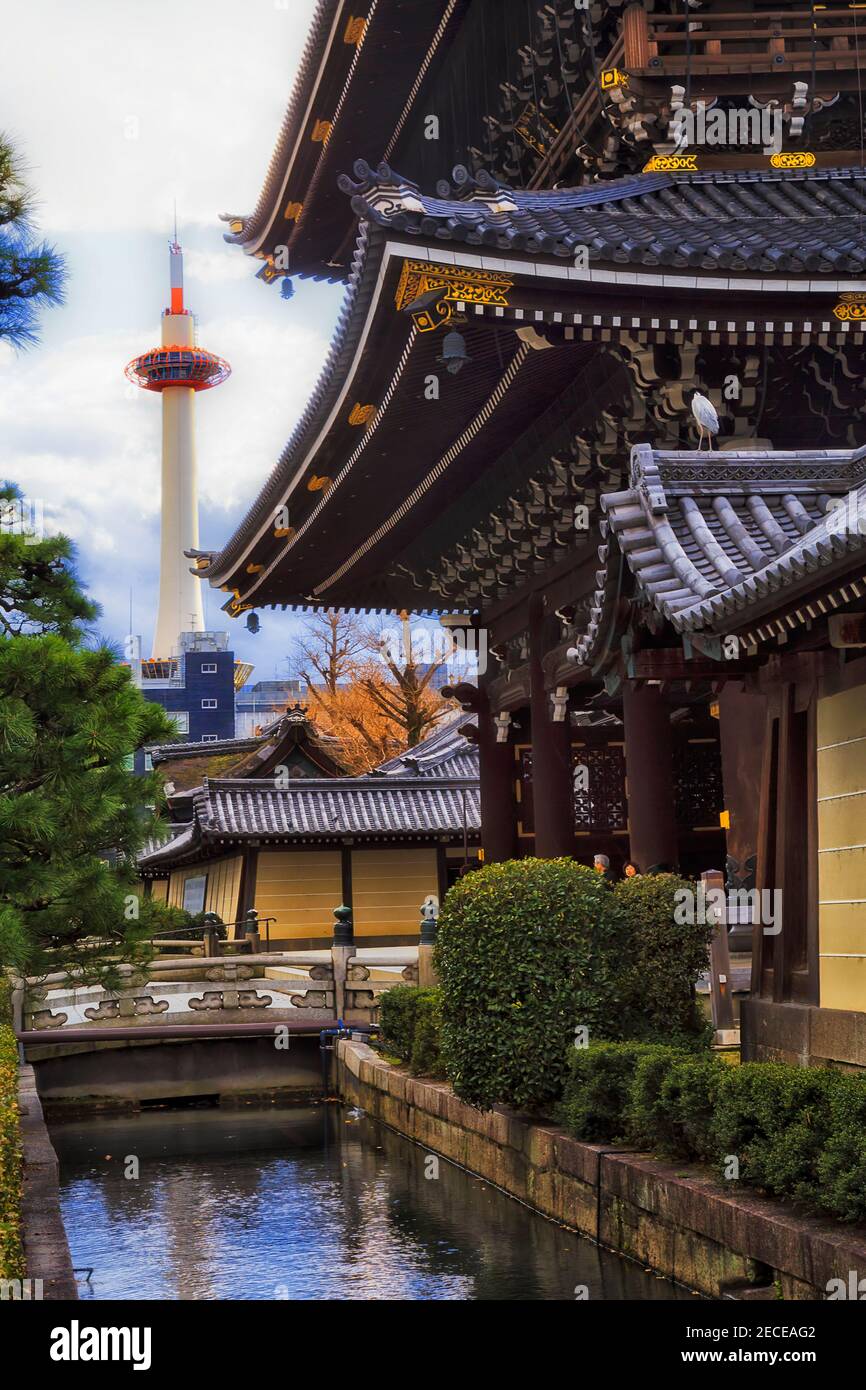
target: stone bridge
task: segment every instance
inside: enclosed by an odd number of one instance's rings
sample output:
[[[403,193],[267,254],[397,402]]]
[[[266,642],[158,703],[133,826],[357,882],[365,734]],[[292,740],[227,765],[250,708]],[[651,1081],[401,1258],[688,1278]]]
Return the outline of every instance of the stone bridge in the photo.
[[[120,966],[123,987],[116,992],[80,983],[68,973],[17,982],[13,994],[16,1030],[27,1060],[33,1065],[40,1095],[48,1104],[80,1103],[133,1104],[178,1098],[299,1093],[322,1089],[334,1030],[369,1032],[377,1021],[379,996],[396,984],[432,982],[431,956],[435,924],[422,923],[422,938],[416,947],[355,949],[348,911],[339,908],[331,950],[260,953],[257,940],[219,943],[213,938],[186,946],[183,954],[159,955],[144,967]]]

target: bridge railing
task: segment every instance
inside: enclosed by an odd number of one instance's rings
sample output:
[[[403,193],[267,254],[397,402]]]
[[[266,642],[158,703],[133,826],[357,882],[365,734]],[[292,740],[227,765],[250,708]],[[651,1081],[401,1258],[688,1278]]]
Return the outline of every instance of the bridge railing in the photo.
[[[23,982],[18,989],[19,1032],[57,1034],[67,1027],[148,1027],[155,1024],[290,1022],[329,1025],[341,1020],[346,1023],[376,1023],[381,994],[397,984],[430,983],[435,920],[425,904],[418,946],[356,952],[350,908],[336,908],[332,946],[323,950],[216,954],[181,954],[157,957],[145,965],[118,965],[121,987],[114,992],[85,984],[80,973],[73,970]],[[195,943],[195,950],[207,949],[208,942]]]

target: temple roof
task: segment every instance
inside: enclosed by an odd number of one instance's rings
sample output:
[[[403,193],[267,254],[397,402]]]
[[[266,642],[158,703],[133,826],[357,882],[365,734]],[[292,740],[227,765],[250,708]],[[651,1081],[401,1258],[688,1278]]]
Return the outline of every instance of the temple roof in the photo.
[[[408,752],[359,777],[293,778],[283,787],[276,786],[274,779],[206,778],[193,794],[193,822],[157,848],[152,841],[138,857],[142,872],[167,872],[171,867],[202,857],[220,847],[252,838],[279,843],[342,842],[348,839],[394,840],[463,835],[464,827],[473,838],[481,830],[477,751],[459,732],[466,719],[462,714],[442,725]]]
[[[153,765],[161,770],[171,788],[169,800],[175,810],[205,779],[262,777],[297,751],[308,766],[322,776],[337,776],[346,772],[341,740],[320,730],[308,716],[307,707],[297,703],[293,707],[271,719],[259,735],[247,738],[225,739],[203,744],[184,742],[154,746],[150,751]]]
[[[477,747],[467,739],[461,731],[465,726],[465,716],[461,715],[457,718],[448,720],[413,748],[381,764],[375,774],[396,777],[478,778],[478,756]]]
[[[866,266],[866,244],[861,223],[866,206],[866,171],[849,169],[668,173],[652,173],[570,189],[537,191],[513,190],[482,174],[476,178],[463,169],[455,169],[453,186],[442,182],[433,197],[383,164],[375,172],[361,160],[355,166],[356,180],[341,176],[340,187],[352,196],[352,207],[359,218],[390,229],[444,241],[574,260],[577,246],[586,246],[592,262],[767,272],[860,274]]]
[[[350,285],[323,374],[271,476],[221,552],[195,552],[197,573],[234,596],[225,605],[231,616],[276,604],[463,611],[497,596],[498,576],[479,594],[433,592],[418,556],[439,555],[461,536],[432,537],[459,496],[498,472],[494,462],[518,448],[526,471],[528,455],[544,442],[534,426],[578,381],[587,423],[617,406],[602,399],[605,390],[623,398],[609,363],[596,381],[606,347],[644,370],[639,353],[674,342],[696,348],[856,347],[863,339],[863,284],[849,277],[866,262],[866,238],[857,231],[866,203],[866,174],[856,169],[653,175],[571,190],[523,193],[457,172],[448,197],[428,197],[387,169],[357,164],[355,182],[344,181],[362,218]],[[441,372],[443,337],[412,306],[438,294],[437,309],[459,316],[470,365],[456,378],[442,376],[443,411],[424,397],[431,373]],[[655,439],[671,448],[686,443],[692,418],[684,409],[680,426]],[[589,247],[589,265],[569,263],[578,245]],[[783,411],[775,427],[789,440],[791,413]],[[649,422],[655,430],[673,415],[667,405]],[[287,507],[290,526],[274,520]]]
[[[781,623],[781,630],[840,608],[866,591],[866,448],[849,451],[788,451],[662,452],[643,444],[632,451],[629,489],[600,498],[618,553],[624,555],[638,594],[681,633],[743,633],[749,644],[780,631],[779,622],[762,625],[766,616],[792,607],[795,615]],[[604,634],[603,610],[617,560],[604,543],[594,620],[576,648],[582,665],[593,659]]]

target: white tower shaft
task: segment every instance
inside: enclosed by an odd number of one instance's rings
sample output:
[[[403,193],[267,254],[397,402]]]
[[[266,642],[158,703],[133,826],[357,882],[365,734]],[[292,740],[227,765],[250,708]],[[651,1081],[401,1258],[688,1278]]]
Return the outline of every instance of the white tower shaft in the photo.
[[[195,450],[195,390],[190,387],[167,387],[162,392],[162,474],[160,576],[158,613],[152,655],[158,658],[167,658],[177,651],[181,632],[205,629],[201,583],[191,572],[184,551],[199,548],[197,473]],[[194,323],[190,313],[168,313],[162,317],[162,346],[194,347]],[[179,252],[172,255],[172,308],[182,307],[182,278],[179,296],[174,281],[183,273]]]

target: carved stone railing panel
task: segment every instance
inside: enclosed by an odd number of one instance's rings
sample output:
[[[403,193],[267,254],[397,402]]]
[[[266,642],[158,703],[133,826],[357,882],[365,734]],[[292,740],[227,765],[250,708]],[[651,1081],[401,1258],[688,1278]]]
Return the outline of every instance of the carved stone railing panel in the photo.
[[[60,1028],[68,1021],[68,1015],[64,1013],[55,1013],[49,1009],[41,1009],[25,1015],[24,1020],[26,1030],[50,1030]]]
[[[189,999],[189,1008],[195,1011],[202,1011],[245,1008],[266,1008],[272,1005],[273,999],[271,995],[258,994],[256,990],[224,990],[222,991],[205,991],[202,996],[194,996]]]
[[[301,1009],[333,1009],[334,999],[333,991],[321,991],[309,990],[302,994],[291,995],[291,1004],[295,1007]]]
[[[233,982],[254,979],[255,969],[249,965],[227,962],[223,965],[211,967],[204,972],[206,980],[213,981]]]
[[[85,1017],[94,1022],[137,1016],[148,1016],[161,1014],[167,1012],[170,1006],[168,1000],[155,1000],[151,994],[103,1000],[95,1006],[89,1007],[84,1010]]]

